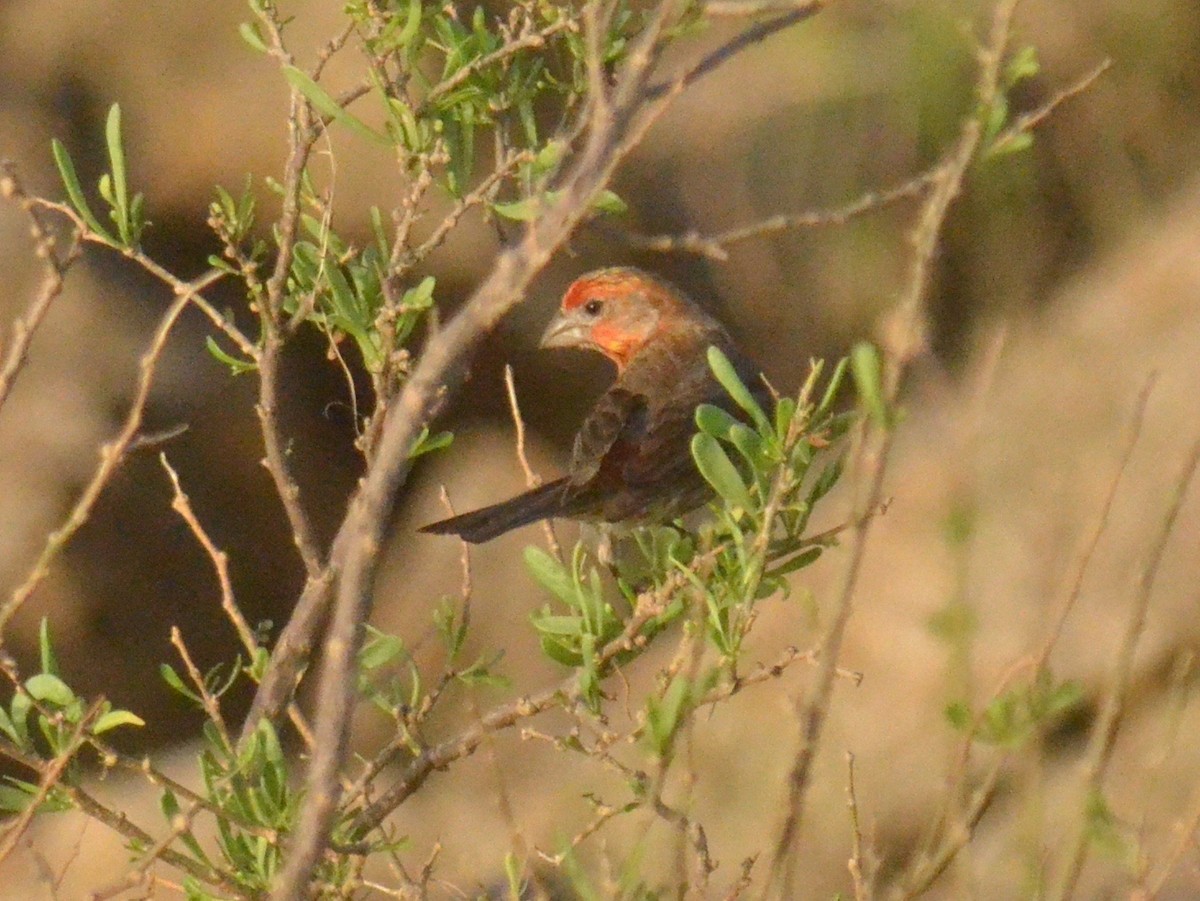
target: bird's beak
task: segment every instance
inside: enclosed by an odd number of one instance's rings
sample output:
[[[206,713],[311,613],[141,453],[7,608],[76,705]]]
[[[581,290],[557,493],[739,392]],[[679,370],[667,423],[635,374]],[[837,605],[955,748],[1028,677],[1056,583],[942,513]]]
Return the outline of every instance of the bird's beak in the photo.
[[[557,348],[578,347],[584,345],[587,340],[587,332],[586,325],[574,316],[559,313],[549,324],[542,336],[539,343],[539,348]]]

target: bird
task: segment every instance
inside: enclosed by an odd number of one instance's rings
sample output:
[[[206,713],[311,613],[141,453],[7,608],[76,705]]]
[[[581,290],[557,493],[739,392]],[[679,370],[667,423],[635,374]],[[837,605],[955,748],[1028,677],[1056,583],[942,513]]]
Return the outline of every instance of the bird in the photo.
[[[539,340],[541,349],[573,348],[599,352],[616,365],[616,380],[598,399],[576,434],[566,475],[498,503],[423,526],[420,532],[456,535],[470,543],[483,543],[518,527],[549,518],[565,518],[602,523],[643,524],[668,522],[702,505],[714,493],[695,466],[690,450],[698,404],[712,404],[739,418],[747,418],[710,371],[707,348],[714,345],[725,354],[740,377],[764,407],[769,394],[759,369],[739,350],[723,326],[676,286],[657,276],[633,267],[608,267],[581,275],[565,291],[558,311]]]

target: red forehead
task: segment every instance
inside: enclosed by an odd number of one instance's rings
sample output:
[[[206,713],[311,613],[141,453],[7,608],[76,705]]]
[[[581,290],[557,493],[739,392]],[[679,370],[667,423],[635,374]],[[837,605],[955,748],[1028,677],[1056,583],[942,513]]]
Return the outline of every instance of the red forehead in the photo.
[[[632,287],[642,285],[643,281],[627,273],[581,277],[569,286],[563,298],[562,307],[563,311],[570,311],[593,299],[608,299],[628,295]]]

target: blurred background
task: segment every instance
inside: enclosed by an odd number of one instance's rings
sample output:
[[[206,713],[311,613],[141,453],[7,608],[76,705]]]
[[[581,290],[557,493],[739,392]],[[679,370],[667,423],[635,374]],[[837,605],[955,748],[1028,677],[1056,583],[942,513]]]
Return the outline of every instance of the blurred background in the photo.
[[[954,698],[985,699],[1012,664],[1038,647],[1065,593],[1117,467],[1138,391],[1157,372],[1144,429],[1051,666],[1083,687],[1085,704],[1051,743],[1013,765],[971,851],[933,895],[1006,899],[1033,891],[1055,837],[1080,818],[1073,774],[1147,555],[1200,419],[1200,5],[1193,0],[1028,0],[1019,8],[1016,44],[1035,44],[1043,68],[1012,97],[1017,112],[1036,107],[1107,57],[1112,69],[1038,129],[1032,150],[977,165],[949,220],[931,289],[935,348],[910,387],[887,493],[895,499],[875,531],[843,662],[866,675],[861,687],[839,686],[805,836],[804,898],[848,890],[843,751],[856,753],[861,814],[887,874],[903,866],[934,812],[956,741],[941,711]],[[436,486],[445,482],[459,510],[499,499],[522,486],[500,374],[512,362],[538,469],[557,473],[580,417],[611,376],[602,361],[537,353],[535,340],[565,284],[595,265],[637,263],[672,278],[721,316],[781,389],[797,387],[812,356],[835,356],[872,330],[907,278],[913,205],[901,203],[839,227],[790,231],[732,246],[728,260],[636,252],[620,233],[716,232],[773,215],[839,205],[922,172],[946,149],[973,103],[973,43],[991,6],[966,0],[843,0],[811,21],[747,51],[682,97],[618,174],[614,187],[631,208],[621,221],[582,231],[485,347],[449,416],[455,448],[422,466],[402,498],[382,578],[376,620],[434,658],[429,612],[438,597],[458,591],[458,545],[412,531],[439,512]],[[111,102],[121,103],[132,184],[147,196],[147,252],[184,277],[201,272],[217,247],[204,222],[214,183],[231,189],[281,169],[287,92],[273,64],[237,38],[245,6],[10,0],[0,5],[0,155],[15,160],[30,192],[61,197],[48,146],[55,135],[69,147],[87,185],[103,167],[103,118]],[[156,453],[133,455],[6,640],[7,649],[29,664],[39,619],[48,615],[68,681],[147,718],[139,746],[177,754],[184,774],[197,720],[155,675],[175,623],[204,667],[236,654],[208,562],[176,515]],[[166,290],[110,256],[90,252],[51,311],[0,421],[0,592],[12,591],[71,504],[130,403],[139,353],[168,299]],[[1124,843],[1088,866],[1081,897],[1115,896],[1138,884],[1140,863],[1164,867],[1200,801],[1200,718],[1191,698],[1200,625],[1200,495],[1182,510],[1157,582],[1108,796]],[[230,552],[237,595],[250,621],[284,622],[300,585],[300,570],[261,458],[251,382],[232,377],[204,351],[205,322],[195,315],[175,334],[155,389],[146,430],[189,426],[164,448],[216,544]],[[546,849],[589,819],[580,791],[597,780],[554,751],[501,735],[491,752],[432,782],[400,814],[419,857],[440,837],[442,878],[468,886],[492,880],[514,835]],[[794,740],[790,702],[807,677],[797,666],[781,681],[722,707],[697,730],[703,778],[697,802],[724,885],[774,830]],[[305,502],[328,537],[359,471],[346,381],[314,334],[289,353],[285,421]],[[475,555],[475,646],[508,649],[502,667],[521,691],[559,677],[538,651],[527,613],[544,601],[518,561],[529,530],[483,546]],[[386,153],[336,131],[316,163],[329,169],[342,232],[364,235],[368,206],[392,207],[403,185]],[[827,615],[847,555],[834,551],[798,579],[792,600],[766,603],[754,657],[771,661],[785,644],[807,646]],[[76,857],[63,884],[68,895],[119,875],[125,858],[100,828],[65,817],[43,821],[34,842],[47,861]],[[0,208],[0,335],[30,301],[40,276],[23,216],[6,205]],[[434,259],[439,300],[452,309],[487,271],[498,244],[487,224],[469,220]],[[304,60],[339,26],[338,5],[296,1],[290,42]],[[1160,897],[1200,897],[1199,856],[1186,849]],[[4,866],[48,898],[33,850]],[[445,730],[501,696],[497,689],[445,714]],[[720,22],[685,52],[715,43],[739,25]],[[619,826],[608,849],[619,859]]]

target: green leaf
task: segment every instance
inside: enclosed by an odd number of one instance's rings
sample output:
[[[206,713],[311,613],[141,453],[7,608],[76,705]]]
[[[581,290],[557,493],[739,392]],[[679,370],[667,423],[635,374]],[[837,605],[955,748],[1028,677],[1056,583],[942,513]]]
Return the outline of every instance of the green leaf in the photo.
[[[516,854],[510,851],[504,857],[504,867],[508,883],[510,898],[516,901],[525,896],[522,887],[522,874],[523,868]]]
[[[496,202],[491,205],[491,209],[500,216],[515,221],[530,221],[537,217],[542,208],[542,199],[538,195],[520,200],[508,202]]]
[[[392,662],[403,653],[405,649],[402,641],[399,637],[381,631],[368,625],[368,638],[359,654],[359,666],[366,671],[380,668]]]
[[[405,291],[401,303],[405,310],[413,312],[426,310],[433,306],[433,293],[436,283],[435,276],[427,276],[416,286]]]
[[[813,506],[833,488],[839,480],[844,469],[845,457],[841,455],[825,467],[814,482],[807,499],[809,505]]]
[[[575,648],[544,634],[539,636],[539,643],[543,651],[549,658],[562,665],[570,667],[577,667],[582,661],[581,655]]]
[[[215,359],[229,367],[231,374],[235,376],[257,370],[257,363],[233,357],[222,350],[212,336],[206,336],[206,348]]]
[[[729,441],[742,455],[750,466],[757,470],[765,469],[769,464],[761,435],[743,423],[735,423],[729,432]]]
[[[850,357],[851,372],[855,382],[860,402],[873,422],[880,428],[888,428],[890,421],[882,386],[882,363],[878,352],[874,345],[868,342],[860,342],[853,347]]]
[[[753,500],[742,478],[718,441],[710,435],[702,432],[694,435],[691,444],[692,455],[701,474],[721,497],[729,503],[748,511],[754,508]]]
[[[534,546],[525,547],[524,560],[527,568],[535,580],[552,594],[572,608],[578,608],[578,600],[572,576],[560,562],[543,550]]]
[[[775,433],[781,441],[787,435],[797,408],[796,401],[793,397],[783,396],[776,402],[775,415]]]
[[[814,546],[796,554],[786,561],[770,570],[768,576],[772,578],[778,578],[808,566],[815,562],[822,554],[825,549],[821,546]]]
[[[679,727],[685,711],[691,706],[691,685],[688,679],[681,675],[676,675],[660,699],[652,697],[648,702],[646,714],[647,737],[655,753],[661,756],[669,749],[672,739]]]
[[[583,634],[583,622],[580,617],[568,615],[554,615],[544,614],[536,616],[534,623],[538,631],[548,635],[553,635],[579,637]]]
[[[724,389],[737,404],[751,416],[760,430],[765,431],[770,428],[769,421],[761,407],[748,388],[742,381],[728,357],[716,346],[709,346],[707,357],[710,368]]]
[[[395,45],[408,51],[413,40],[417,37],[422,18],[423,5],[421,0],[409,0],[409,4],[405,23],[402,29],[395,37]]]
[[[58,664],[52,648],[48,619],[44,617],[40,622],[39,631],[39,644],[41,672],[55,675],[59,674]]]
[[[393,126],[393,130],[406,149],[412,153],[419,153],[424,150],[428,141],[428,130],[422,128],[411,108],[399,98],[388,98],[387,109]]]
[[[628,206],[615,192],[605,189],[598,193],[592,202],[592,209],[605,214],[618,215],[623,214],[628,211]]]
[[[1017,131],[1010,133],[1006,133],[989,145],[984,156],[988,159],[1025,151],[1034,145],[1034,135],[1028,131]]]
[[[136,239],[131,226],[125,155],[122,142],[120,105],[114,103],[110,108],[106,124],[106,140],[111,164],[112,182],[112,214],[122,240],[126,246],[132,245]]]
[[[695,420],[698,427],[701,431],[715,438],[722,440],[728,440],[732,427],[740,424],[738,420],[724,409],[711,404],[702,404],[697,407],[695,414]]]
[[[62,708],[69,707],[76,699],[74,693],[59,677],[49,673],[41,673],[30,677],[25,683],[25,689],[33,700]]]
[[[813,415],[820,418],[829,411],[840,389],[849,365],[849,360],[843,356],[837,363],[828,381],[825,392]]]
[[[453,433],[449,431],[442,431],[430,436],[428,427],[425,427],[415,442],[410,453],[410,459],[414,459],[425,454],[441,450],[450,446],[453,440]]]
[[[7,711],[0,705],[0,731],[11,739],[16,745],[22,745],[22,739]]]
[[[1004,82],[1009,90],[1020,82],[1038,74],[1040,70],[1040,63],[1038,59],[1036,46],[1026,45],[1016,52],[1006,66]]]
[[[1091,790],[1085,802],[1085,833],[1089,841],[1101,855],[1110,859],[1120,861],[1127,866],[1134,862],[1136,849],[1123,834],[1118,821],[1100,790]]]
[[[961,701],[948,703],[944,711],[946,717],[951,726],[957,731],[965,733],[969,730],[972,724],[972,714],[968,705]]]
[[[468,624],[460,614],[454,603],[448,597],[443,597],[435,608],[433,614],[434,623],[446,646],[449,658],[453,660],[461,650],[466,637]]]
[[[254,49],[260,52],[267,53],[269,48],[263,40],[255,23],[240,23],[238,30],[240,35],[247,44]]]
[[[306,98],[319,112],[344,125],[360,136],[383,146],[391,146],[391,141],[384,135],[372,129],[342,106],[305,72],[293,65],[284,65],[283,73],[288,82]]]
[[[32,701],[28,694],[21,692],[16,692],[13,697],[10,705],[11,715],[10,721],[14,731],[14,739],[21,748],[29,748],[28,716],[32,706]]]
[[[202,698],[186,686],[178,674],[170,664],[162,663],[160,666],[160,675],[169,686],[184,697],[198,704],[202,704]]]
[[[71,157],[63,144],[56,139],[52,139],[52,152],[58,169],[71,204],[91,231],[101,237],[114,247],[119,243],[113,237],[100,223],[90,208],[82,191]]]
[[[547,142],[545,146],[539,151],[531,165],[531,174],[535,177],[541,177],[555,170],[563,159],[567,149],[567,144],[565,140],[556,139]]]
[[[130,711],[124,710],[112,710],[98,717],[92,729],[93,734],[99,735],[112,729],[127,725],[141,727],[145,725],[145,721],[140,717]]]
[[[25,811],[34,798],[36,789],[28,784],[7,777],[9,781],[18,784],[0,784],[0,811],[16,814]]]

